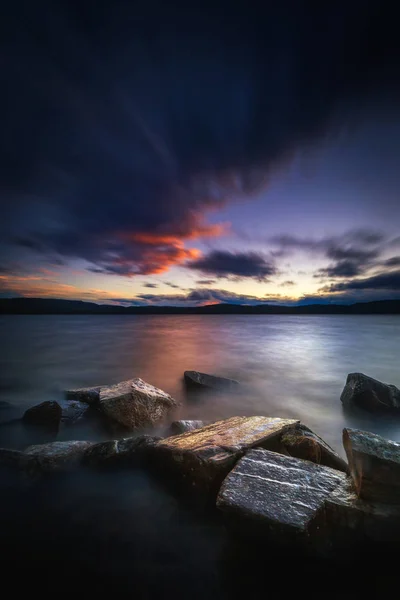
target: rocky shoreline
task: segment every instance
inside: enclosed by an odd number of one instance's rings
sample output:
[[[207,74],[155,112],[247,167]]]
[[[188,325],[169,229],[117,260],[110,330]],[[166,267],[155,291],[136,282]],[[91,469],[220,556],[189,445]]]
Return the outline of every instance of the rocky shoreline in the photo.
[[[303,552],[321,556],[332,556],[363,543],[389,544],[400,540],[400,445],[370,432],[347,428],[343,429],[343,442],[347,463],[323,440],[304,424],[294,419],[271,418],[266,416],[234,417],[216,422],[188,421],[171,421],[178,403],[167,393],[137,378],[114,385],[68,390],[64,403],[46,402],[27,410],[23,418],[26,423],[57,428],[63,422],[73,423],[100,414],[130,432],[129,436],[98,443],[77,440],[29,446],[23,451],[0,448],[0,464],[17,471],[29,486],[42,477],[76,468],[103,469],[142,467],[169,484],[174,491],[183,491],[193,506],[214,510],[234,535],[263,542],[270,540],[281,547],[297,547]],[[400,391],[394,386],[378,382],[362,374],[349,374],[341,398],[344,406],[354,405],[369,410],[397,410]],[[238,382],[194,372],[184,377],[188,385],[204,386],[210,389],[238,387]],[[139,434],[144,429],[170,422],[166,437]]]

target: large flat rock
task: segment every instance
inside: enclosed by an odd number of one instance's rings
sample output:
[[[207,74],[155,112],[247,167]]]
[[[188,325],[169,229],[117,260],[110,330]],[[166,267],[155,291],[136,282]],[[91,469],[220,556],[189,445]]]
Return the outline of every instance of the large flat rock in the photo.
[[[252,536],[255,532],[264,535],[270,535],[277,539],[278,543],[289,543],[302,538],[306,539],[316,524],[326,499],[337,486],[345,479],[346,475],[338,471],[303,460],[285,456],[264,449],[254,449],[246,453],[224,480],[217,498],[217,507],[229,515],[231,523],[238,523],[243,532],[247,530]]]
[[[208,426],[162,440],[154,448],[155,462],[176,472],[193,487],[208,492],[217,492],[219,484],[236,462],[247,450],[256,446],[274,449],[282,433],[295,426],[299,422],[295,420],[255,416],[253,417],[235,417],[213,423]]]
[[[124,427],[129,429],[142,428],[156,425],[163,421],[171,410],[175,408],[178,404],[171,396],[162,390],[151,385],[139,378],[135,378],[115,385],[101,387],[99,395],[100,409],[106,416],[114,420]]]
[[[400,505],[400,443],[388,440],[378,435],[369,432],[353,429],[343,429],[343,443],[348,459],[351,474],[353,478],[357,495],[366,500]]]

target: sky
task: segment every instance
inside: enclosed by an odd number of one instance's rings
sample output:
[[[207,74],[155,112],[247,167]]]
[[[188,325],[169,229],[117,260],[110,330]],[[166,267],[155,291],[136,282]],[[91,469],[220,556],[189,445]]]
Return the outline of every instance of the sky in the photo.
[[[1,23],[0,168],[0,297],[35,297],[74,299],[128,305],[284,304],[341,303],[400,298],[400,53],[393,3],[351,0],[328,3],[298,1],[227,3],[217,0],[212,3],[109,1],[15,1],[6,5]]]

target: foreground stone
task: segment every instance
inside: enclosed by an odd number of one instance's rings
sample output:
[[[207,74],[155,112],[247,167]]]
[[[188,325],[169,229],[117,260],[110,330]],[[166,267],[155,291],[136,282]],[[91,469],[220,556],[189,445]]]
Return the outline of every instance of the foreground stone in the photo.
[[[35,468],[40,471],[45,472],[49,472],[58,471],[70,468],[79,463],[85,452],[93,443],[86,441],[67,441],[63,442],[56,442],[39,445],[34,445],[27,448],[23,454],[25,459],[35,459]]]
[[[237,386],[239,382],[235,380],[211,375],[195,371],[185,371],[184,376],[185,382],[188,387],[200,389],[205,388],[222,390],[231,388]]]
[[[29,424],[41,426],[47,426],[55,428],[58,428],[62,415],[62,408],[57,402],[51,401],[47,401],[30,408],[23,414],[23,421]]]
[[[91,387],[81,388],[69,390],[65,391],[67,400],[74,400],[85,403],[90,404],[98,404],[100,400],[100,391],[102,386],[95,386]]]
[[[299,542],[308,544],[310,536],[317,531],[319,516],[326,500],[334,489],[346,479],[346,475],[333,469],[261,449],[255,449],[246,453],[224,480],[217,498],[217,507],[229,515],[231,524],[251,535],[270,536],[280,544]]]
[[[187,432],[196,430],[206,426],[211,423],[209,421],[193,420],[180,420],[172,422],[168,430],[168,435],[178,435]]]
[[[154,462],[159,468],[173,472],[193,490],[200,490],[207,495],[215,497],[221,482],[237,461],[247,450],[256,446],[274,449],[279,442],[281,434],[299,422],[294,420],[258,416],[254,417],[233,417],[226,420],[213,423],[205,427],[165,439],[157,443],[154,449]]]
[[[400,390],[392,384],[386,384],[360,373],[350,373],[347,377],[346,384],[343,390],[340,398],[343,405],[350,408],[356,407],[372,411],[384,411],[396,409],[400,409]]]
[[[123,426],[130,429],[154,426],[163,421],[171,410],[175,408],[178,404],[171,396],[162,390],[151,385],[139,378],[135,378],[109,387],[104,386],[100,390],[100,409],[107,416],[113,419]]]
[[[350,470],[357,494],[365,500],[400,505],[400,443],[387,440],[378,435],[368,432],[352,429],[343,429],[343,444],[348,458]]]
[[[133,438],[127,438],[119,440],[114,440],[98,443],[93,445],[85,451],[82,459],[82,463],[87,466],[99,468],[105,467],[124,466],[134,465],[144,463],[149,453],[155,445],[161,438],[147,435],[143,435]]]
[[[348,465],[326,442],[306,426],[300,423],[295,427],[283,434],[281,440],[283,447],[290,456],[309,461],[336,469],[344,472],[348,472]]]

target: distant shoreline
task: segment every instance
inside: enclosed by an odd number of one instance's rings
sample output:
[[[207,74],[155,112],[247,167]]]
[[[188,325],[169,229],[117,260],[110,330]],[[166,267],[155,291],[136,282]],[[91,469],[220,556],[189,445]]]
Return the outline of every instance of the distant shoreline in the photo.
[[[319,315],[323,314],[356,315],[362,314],[369,315],[400,315],[400,299],[348,304],[313,304],[298,306],[289,306],[269,304],[253,305],[216,304],[197,307],[155,306],[136,306],[104,305],[82,301],[55,299],[29,298],[12,298],[10,299],[0,299],[0,314],[7,315],[18,314],[35,315],[75,315],[79,314],[88,315],[92,314],[99,315],[121,314],[130,315],[216,315],[266,315],[270,314],[285,315]]]

